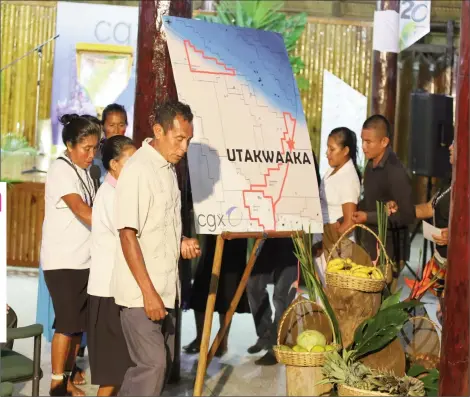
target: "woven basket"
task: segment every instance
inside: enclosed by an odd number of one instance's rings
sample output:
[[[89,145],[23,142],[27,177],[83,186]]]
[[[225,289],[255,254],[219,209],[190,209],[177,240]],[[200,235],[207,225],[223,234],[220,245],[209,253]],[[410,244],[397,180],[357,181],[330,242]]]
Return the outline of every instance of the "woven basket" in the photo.
[[[409,323],[414,323],[415,320],[428,322],[431,327],[435,329],[435,339],[429,330],[429,333],[426,333],[426,329],[419,328],[418,332],[422,331],[425,335],[421,337],[422,343],[416,341],[417,335],[413,334],[412,339],[404,339],[409,344],[405,347],[405,351],[409,360],[414,364],[422,365],[427,369],[437,368],[439,364],[440,354],[440,339],[438,335],[442,330],[440,326],[428,318],[423,316],[414,316],[409,319]],[[429,348],[430,345],[433,351],[436,345],[436,351],[426,352]]]
[[[284,313],[279,325],[277,339],[277,345],[273,347],[274,353],[278,362],[289,366],[312,367],[319,367],[323,366],[325,359],[325,355],[330,352],[299,352],[280,350],[281,342],[281,333],[285,321],[288,315],[296,306],[303,305],[309,305],[319,311],[324,312],[322,308],[314,302],[300,297],[294,301]],[[336,350],[340,350],[340,346],[336,346]]]
[[[338,396],[396,396],[390,394],[360,389],[359,389],[342,384],[337,386],[338,388]],[[420,383],[422,383],[419,379],[413,378],[411,378],[411,382],[415,384]]]
[[[343,274],[326,272],[326,284],[329,286],[355,290],[365,292],[373,292],[371,293],[381,292],[385,286],[389,268],[391,268],[391,261],[387,254],[385,248],[377,235],[370,229],[366,226],[361,224],[355,224],[346,231],[336,242],[330,252],[327,259],[327,267],[332,257],[333,253],[338,247],[342,240],[346,238],[355,228],[361,228],[372,234],[376,239],[379,245],[380,249],[383,253],[386,260],[384,279],[380,280],[356,277]]]

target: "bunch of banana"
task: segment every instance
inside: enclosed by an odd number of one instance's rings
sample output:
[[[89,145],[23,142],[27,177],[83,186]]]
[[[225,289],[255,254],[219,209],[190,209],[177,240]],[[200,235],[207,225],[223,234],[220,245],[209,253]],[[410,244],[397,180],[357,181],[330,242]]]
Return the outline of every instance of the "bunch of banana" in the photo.
[[[366,278],[378,280],[383,280],[384,278],[383,274],[378,268],[361,265],[355,263],[349,258],[345,259],[341,258],[336,258],[331,260],[330,260],[327,266],[327,271],[330,273],[336,273],[353,276],[353,277]]]

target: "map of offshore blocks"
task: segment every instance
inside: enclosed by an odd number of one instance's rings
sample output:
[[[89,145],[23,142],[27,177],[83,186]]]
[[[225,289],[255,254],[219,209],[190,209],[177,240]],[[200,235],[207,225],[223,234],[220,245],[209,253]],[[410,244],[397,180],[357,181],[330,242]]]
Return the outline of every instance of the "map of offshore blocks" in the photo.
[[[164,17],[164,24],[179,100],[190,105],[194,115],[194,136],[188,152],[188,159],[197,234],[219,234],[223,232],[308,230],[322,233],[322,221],[317,179],[311,144],[298,90],[292,71],[282,37],[276,33],[173,17]]]

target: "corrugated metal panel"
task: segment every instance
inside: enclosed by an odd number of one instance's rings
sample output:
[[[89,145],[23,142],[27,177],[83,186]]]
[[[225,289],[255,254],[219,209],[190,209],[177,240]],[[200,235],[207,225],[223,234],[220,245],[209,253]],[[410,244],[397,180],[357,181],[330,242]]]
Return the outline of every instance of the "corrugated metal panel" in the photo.
[[[56,25],[56,1],[1,1],[1,68],[26,54],[29,51],[54,36]],[[1,72],[1,133],[16,132],[24,134],[31,145],[35,145],[35,120],[38,53],[34,52],[7,69]],[[43,49],[41,80],[41,93],[39,107],[39,119],[48,119],[50,114],[54,44],[53,42],[46,45]]]
[[[319,156],[324,154],[318,153],[320,146],[321,122],[322,113],[323,71],[326,69],[358,91],[370,98],[370,93],[372,77],[372,44],[373,30],[371,24],[357,21],[329,18],[309,18],[309,22],[299,42],[296,55],[301,56],[306,66],[302,73],[309,82],[308,90],[301,92],[302,100],[313,148]]]

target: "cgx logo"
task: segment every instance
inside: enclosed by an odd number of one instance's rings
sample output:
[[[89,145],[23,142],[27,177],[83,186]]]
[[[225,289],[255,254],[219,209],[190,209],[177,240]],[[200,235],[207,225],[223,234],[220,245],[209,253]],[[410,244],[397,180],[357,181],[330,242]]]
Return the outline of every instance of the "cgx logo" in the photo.
[[[213,232],[218,229],[224,229],[228,226],[234,227],[239,225],[242,220],[242,214],[238,207],[234,206],[228,209],[225,213],[213,214],[199,214],[197,217],[197,222],[199,226],[204,228],[207,227],[209,231]]]

